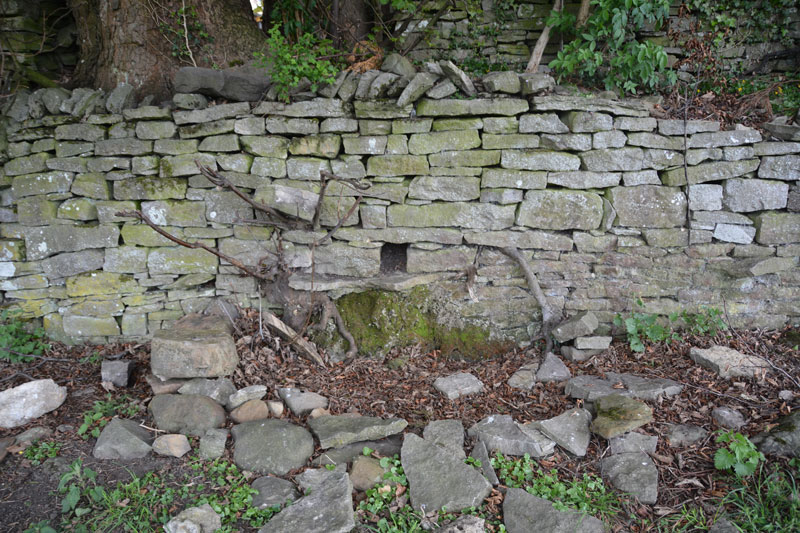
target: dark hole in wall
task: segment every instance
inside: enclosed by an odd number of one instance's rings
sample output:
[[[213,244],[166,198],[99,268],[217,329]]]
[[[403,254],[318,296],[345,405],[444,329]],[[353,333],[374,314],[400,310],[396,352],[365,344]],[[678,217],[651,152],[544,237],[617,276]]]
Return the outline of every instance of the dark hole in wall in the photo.
[[[380,274],[406,273],[407,264],[407,254],[408,244],[398,244],[386,243],[381,247]]]

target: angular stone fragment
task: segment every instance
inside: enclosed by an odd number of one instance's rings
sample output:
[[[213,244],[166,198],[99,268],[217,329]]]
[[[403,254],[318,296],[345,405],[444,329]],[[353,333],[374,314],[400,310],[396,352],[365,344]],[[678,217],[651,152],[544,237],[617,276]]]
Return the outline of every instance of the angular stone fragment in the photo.
[[[560,343],[564,343],[581,336],[585,336],[589,335],[595,331],[599,325],[597,318],[591,311],[586,311],[578,314],[559,324],[552,332],[554,339]]]
[[[680,186],[688,184],[691,185],[713,181],[719,181],[737,177],[756,171],[760,163],[759,159],[747,159],[749,160],[731,161],[718,161],[691,166],[687,169],[677,168],[665,171],[661,173],[661,179],[664,185],[673,186]]]
[[[182,434],[167,434],[158,436],[153,442],[152,447],[153,452],[160,455],[175,457],[182,457],[192,449],[186,436]]]
[[[227,429],[215,428],[207,429],[204,435],[200,438],[199,445],[198,454],[201,459],[210,460],[220,458],[225,452],[226,443],[229,433]]]
[[[462,396],[479,393],[483,391],[484,387],[482,382],[472,374],[464,373],[459,373],[444,377],[437,378],[434,384],[434,388],[440,392],[450,400],[454,400]]]
[[[294,414],[298,416],[306,415],[316,408],[327,408],[328,404],[328,399],[314,392],[304,392],[298,389],[292,388],[279,388],[278,393],[280,397]]]
[[[443,72],[462,92],[468,96],[475,96],[477,92],[470,78],[462,70],[457,67],[451,61],[443,60],[438,63]]]
[[[722,203],[729,210],[735,212],[747,212],[782,209],[786,207],[789,189],[789,184],[782,182],[750,178],[745,179],[738,178],[725,180],[723,187],[724,194]]]
[[[571,373],[564,363],[554,354],[552,352],[548,352],[537,370],[536,377],[537,380],[545,383],[556,381],[557,382],[565,381],[571,378]]]
[[[475,438],[484,443],[489,452],[497,451],[505,455],[521,456],[527,453],[533,457],[541,457],[551,454],[555,446],[555,442],[551,440],[534,427],[522,426],[514,422],[510,415],[490,415],[468,429],[468,435]]]
[[[224,409],[207,396],[185,394],[181,395],[165,394],[155,396],[148,406],[149,411],[153,417],[157,428],[169,432],[180,433],[202,437],[208,429],[223,427],[226,419]]]
[[[606,439],[610,439],[642,426],[652,421],[652,409],[644,403],[618,394],[614,394],[598,398],[595,403],[597,414],[592,424],[592,431]]]
[[[553,184],[572,189],[584,189],[613,187],[619,184],[621,177],[620,173],[605,173],[581,171],[575,171],[573,172],[549,172],[547,179],[549,184]]]
[[[544,114],[529,114],[521,116],[519,122],[519,133],[539,133],[560,134],[569,133],[569,127],[561,121],[558,115],[554,113],[548,113]]]
[[[323,449],[332,448],[340,448],[350,443],[383,438],[403,431],[407,425],[406,421],[400,418],[384,419],[373,417],[361,416],[357,417],[328,415],[319,417],[308,421],[308,425],[320,441],[320,445]]]
[[[778,425],[768,431],[761,433],[752,438],[753,443],[757,445],[759,449],[762,453],[786,456],[791,457],[800,457],[800,411],[794,411],[793,413],[778,420]]]
[[[610,482],[612,486],[619,490],[635,496],[643,504],[655,504],[658,496],[658,470],[652,460],[647,454],[640,452],[616,454],[601,460],[601,476]]]
[[[609,444],[612,454],[643,452],[650,454],[656,453],[658,437],[646,435],[636,432],[630,432],[623,435],[610,439]]]
[[[233,372],[238,362],[235,345],[226,327],[219,324],[219,318],[207,317],[193,324],[177,325],[171,329],[156,331],[151,344],[151,368],[153,373],[163,379],[173,378],[214,377],[229,375]]]
[[[644,185],[635,187],[615,187],[609,190],[608,197],[617,213],[619,225],[646,228],[664,228],[684,225],[686,221],[687,200],[685,195],[679,188]]]
[[[263,474],[285,475],[289,471],[304,466],[314,450],[313,437],[306,429],[282,420],[269,419],[250,422],[233,426],[232,433],[234,440],[234,461],[241,468]]]
[[[67,395],[66,387],[59,386],[51,379],[39,379],[0,391],[0,427],[7,428],[13,428],[21,426],[61,406],[65,400]]]
[[[274,506],[283,506],[298,499],[299,494],[293,482],[278,477],[270,476],[262,476],[253,481],[250,487],[258,492],[253,495],[252,506],[259,509],[267,509]]]
[[[114,417],[103,429],[95,444],[92,454],[96,459],[128,460],[142,458],[150,453],[153,439],[147,430],[132,420],[121,419]]]
[[[709,432],[698,426],[690,424],[669,424],[668,429],[667,442],[672,447],[684,447],[693,445],[706,438]]]
[[[744,417],[740,412],[728,407],[723,406],[717,407],[712,410],[712,419],[720,426],[729,429],[738,429],[745,425],[746,421]]]
[[[101,378],[102,382],[108,382],[118,387],[127,387],[133,367],[133,361],[127,360],[103,360],[101,364]]]
[[[642,149],[637,147],[627,147],[623,148],[599,150],[593,150],[579,154],[583,167],[587,170],[604,172],[623,171],[637,171],[643,168],[644,153]]]
[[[218,378],[214,380],[203,378],[196,378],[188,381],[179,388],[177,392],[180,394],[190,394],[206,396],[220,404],[225,405],[230,395],[236,392],[235,386],[231,380],[227,378]]]
[[[201,506],[187,508],[167,523],[164,527],[165,533],[210,533],[216,531],[221,528],[221,518],[207,502]]]
[[[491,92],[500,92],[510,94],[515,94],[520,92],[521,88],[520,76],[516,72],[510,71],[503,71],[501,72],[491,72],[483,76],[482,81],[486,89]]]
[[[760,375],[771,368],[768,362],[762,358],[752,355],[746,355],[733,349],[722,346],[713,346],[707,349],[692,347],[690,351],[690,357],[698,364],[713,371],[723,378],[748,377],[755,377]]]
[[[584,409],[576,408],[567,411],[556,417],[540,422],[537,426],[543,433],[569,452],[579,457],[583,457],[586,453],[588,447],[590,436],[589,425],[592,418],[590,413]]]
[[[515,488],[508,488],[503,503],[503,513],[505,529],[510,533],[519,533],[537,531],[552,533],[603,533],[606,529],[602,521],[586,514],[573,511],[556,510],[551,501],[534,496],[523,489]]]

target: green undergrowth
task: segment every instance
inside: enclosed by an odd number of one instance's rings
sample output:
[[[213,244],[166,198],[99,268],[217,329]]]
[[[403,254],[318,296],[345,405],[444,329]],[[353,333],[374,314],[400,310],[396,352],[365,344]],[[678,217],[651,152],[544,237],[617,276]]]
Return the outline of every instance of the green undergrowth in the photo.
[[[0,314],[0,359],[4,359],[13,363],[20,362],[29,362],[35,359],[29,355],[43,355],[44,351],[50,347],[45,341],[45,334],[42,328],[29,329],[19,317],[19,311],[4,309]]]
[[[276,506],[265,509],[252,508],[252,496],[258,492],[250,487],[250,477],[225,460],[205,461],[193,458],[190,464],[191,473],[180,477],[149,472],[142,476],[131,474],[131,480],[106,486],[100,483],[96,472],[83,464],[80,459],[73,462],[66,473],[62,475],[57,489],[62,517],[59,530],[77,532],[110,532],[114,531],[151,532],[163,531],[163,525],[181,509],[208,503],[221,517],[223,526],[218,532],[224,533],[240,532],[243,525],[259,529],[282,507]],[[53,531],[53,526],[46,521],[29,525],[26,533]]]
[[[428,349],[439,349],[445,357],[460,357],[471,360],[490,358],[508,351],[514,343],[492,339],[486,329],[473,325],[462,327],[449,327],[441,324],[437,321],[435,312],[430,308],[430,295],[426,288],[418,287],[406,293],[373,290],[345,295],[335,302],[349,330],[355,339],[361,354],[369,356],[385,355],[391,347],[402,347],[421,343]]]
[[[140,409],[140,407],[132,402],[131,398],[125,395],[115,398],[109,393],[104,400],[95,401],[92,407],[83,413],[83,421],[76,433],[85,440],[92,437],[98,438],[102,429],[114,416],[120,415],[125,418],[129,418],[137,415]]]

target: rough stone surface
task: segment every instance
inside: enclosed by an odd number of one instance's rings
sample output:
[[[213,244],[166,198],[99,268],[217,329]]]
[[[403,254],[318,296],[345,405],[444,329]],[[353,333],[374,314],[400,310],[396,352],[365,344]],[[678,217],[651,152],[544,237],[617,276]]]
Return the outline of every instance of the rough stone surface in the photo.
[[[460,509],[479,505],[491,491],[491,485],[478,470],[464,463],[462,458],[454,455],[450,452],[411,433],[407,433],[401,451],[401,462],[409,483],[411,503],[416,510],[439,509],[443,507],[450,509]]]
[[[298,499],[299,494],[292,482],[278,477],[270,476],[263,476],[254,480],[250,487],[258,492],[252,496],[252,506],[259,509],[267,509],[274,506],[283,506],[288,502],[292,502]]]
[[[669,431],[667,435],[667,441],[670,446],[675,447],[681,447],[690,446],[702,440],[707,436],[708,432],[702,428],[698,426],[687,424],[677,424],[669,426]]]
[[[566,366],[560,358],[551,352],[548,352],[539,367],[536,373],[536,380],[545,383],[566,381],[572,377],[570,370]]]
[[[0,393],[0,427],[7,428],[13,428],[21,426],[61,406],[67,398],[67,388],[57,385],[51,378],[31,381],[5,390]]]
[[[622,453],[605,458],[601,462],[601,476],[610,482],[613,487],[636,497],[643,504],[655,504],[658,496],[658,471],[654,463],[647,454],[640,452]]]
[[[532,495],[523,489],[515,488],[508,488],[503,503],[503,510],[504,524],[508,533],[524,533],[534,531],[553,533],[603,533],[605,529],[604,523],[596,518],[572,511],[561,511],[554,508],[552,502]]]
[[[313,436],[304,428],[282,420],[269,419],[259,421],[253,421],[233,426],[232,433],[234,440],[234,450],[233,457],[234,461],[240,468],[263,474],[284,475],[291,470],[304,466],[314,452]]]
[[[188,381],[179,388],[177,392],[181,394],[191,394],[207,396],[219,404],[225,405],[230,395],[236,392],[235,386],[231,380],[226,378],[218,378],[214,380],[202,378],[196,378]]]
[[[181,457],[190,451],[191,451],[191,447],[186,436],[181,434],[168,434],[159,436],[153,441],[152,448],[154,453],[167,456],[176,457]]]
[[[778,420],[778,425],[771,430],[760,434],[752,438],[752,442],[757,445],[759,449],[762,453],[792,457],[800,457],[800,410]]]
[[[198,454],[201,459],[210,460],[221,458],[224,454],[229,433],[227,429],[213,428],[206,430],[204,435],[200,438],[199,445]]]
[[[657,436],[650,436],[633,431],[622,435],[609,439],[609,444],[612,454],[643,452],[650,454],[656,453],[658,438]]]
[[[221,517],[214,511],[210,504],[206,503],[201,506],[188,508],[183,511],[165,525],[164,528],[167,533],[213,533],[222,527]]]
[[[101,380],[104,382],[108,382],[118,387],[127,387],[134,364],[133,361],[127,360],[104,360],[101,364]]]
[[[267,393],[267,387],[263,385],[252,385],[238,390],[231,394],[230,394],[225,403],[227,408],[231,410],[250,400],[263,398]]]
[[[406,421],[399,418],[383,419],[375,417],[361,416],[356,417],[340,415],[333,416],[329,415],[316,418],[308,421],[308,425],[320,443],[320,447],[324,449],[331,448],[340,448],[351,443],[382,438],[402,432],[407,425]]]
[[[95,444],[92,454],[96,459],[110,459],[125,460],[142,458],[150,453],[153,439],[148,431],[132,420],[121,419],[114,417],[103,429]]]
[[[599,397],[595,403],[597,414],[592,424],[592,431],[606,439],[610,439],[642,426],[652,421],[652,409],[641,401],[634,400],[617,394]]]
[[[693,347],[690,351],[690,357],[698,364],[713,371],[723,378],[748,377],[753,377],[767,371],[771,368],[767,361],[757,356],[743,354],[735,350],[722,346],[713,346],[708,349]]]
[[[482,441],[489,453],[497,451],[505,455],[521,456],[527,453],[533,457],[541,457],[551,454],[555,446],[555,442],[551,440],[534,427],[525,427],[515,423],[510,415],[490,415],[468,429],[468,435]]]
[[[174,395],[170,394],[156,395],[151,401],[148,407],[149,412],[153,417],[157,428],[167,432],[187,434],[202,437],[208,429],[223,427],[226,419],[224,409],[210,398],[206,396],[187,394]]]
[[[464,447],[464,429],[461,420],[439,420],[429,422],[423,431],[423,438],[427,441],[446,449],[457,456],[465,457]]]
[[[151,369],[154,374],[162,379],[175,378],[214,377],[230,375],[238,363],[238,357],[233,340],[226,327],[214,326],[213,322],[220,320],[208,317],[198,321],[195,325],[188,324],[184,326],[156,332],[151,345]]]
[[[302,416],[307,414],[317,408],[326,408],[328,405],[328,399],[314,392],[303,392],[298,389],[288,388],[281,388],[277,390],[280,397],[294,414],[298,416]]]
[[[434,383],[434,388],[451,401],[463,396],[480,393],[484,390],[484,385],[478,378],[471,374],[465,373],[459,373],[444,377],[438,378]]]
[[[712,419],[721,427],[729,429],[738,429],[745,425],[746,421],[744,417],[740,412],[728,407],[723,406],[721,407],[717,407],[712,410]]]
[[[547,436],[567,451],[579,457],[585,456],[588,447],[590,436],[589,425],[591,421],[591,414],[584,409],[576,408],[567,411],[556,417],[540,422],[537,427]]]
[[[599,324],[596,316],[590,311],[577,314],[563,322],[553,329],[552,333],[555,340],[561,343],[565,343],[578,337],[590,335],[596,330]]]

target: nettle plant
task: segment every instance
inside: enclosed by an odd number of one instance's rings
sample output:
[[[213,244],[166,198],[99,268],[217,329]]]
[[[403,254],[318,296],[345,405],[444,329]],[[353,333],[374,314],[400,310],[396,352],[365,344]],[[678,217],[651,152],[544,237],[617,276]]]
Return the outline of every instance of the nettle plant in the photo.
[[[562,33],[575,36],[557,55],[549,65],[560,77],[575,76],[592,83],[602,82],[607,90],[632,93],[653,91],[663,85],[673,85],[677,80],[676,72],[668,70],[668,58],[664,48],[649,41],[638,41],[637,33],[646,29],[659,29],[669,17],[670,0],[592,0],[592,11],[584,26],[577,28],[575,15],[562,11],[552,11],[546,23],[558,28]]]

